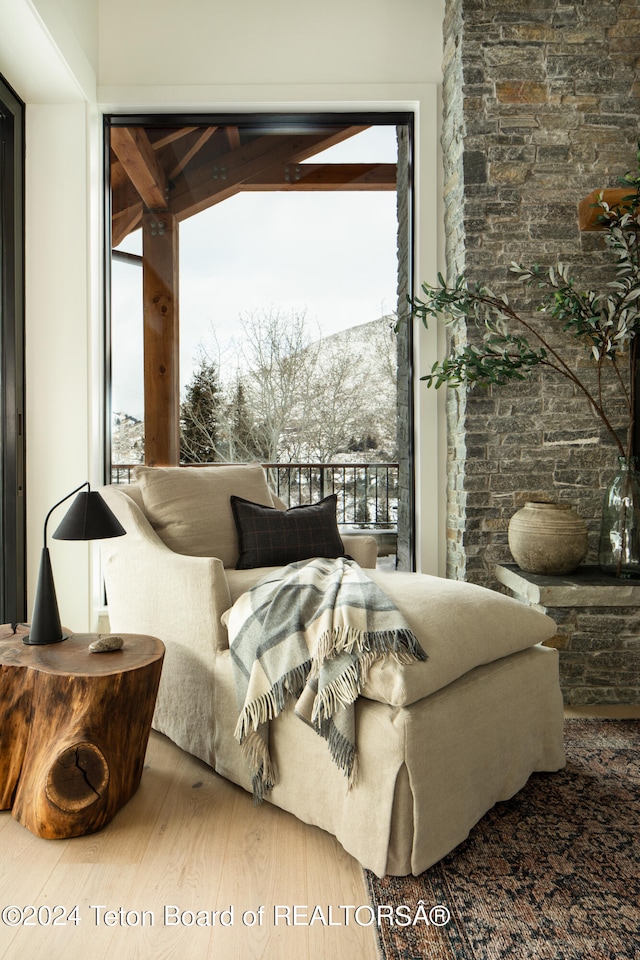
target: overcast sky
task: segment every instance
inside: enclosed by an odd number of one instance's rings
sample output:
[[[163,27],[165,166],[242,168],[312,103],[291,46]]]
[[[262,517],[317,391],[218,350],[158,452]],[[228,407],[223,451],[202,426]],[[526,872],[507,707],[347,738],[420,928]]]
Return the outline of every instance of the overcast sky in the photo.
[[[182,388],[189,379],[202,345],[212,352],[215,339],[222,348],[228,339],[238,335],[241,317],[260,310],[305,311],[312,330],[317,324],[323,335],[370,321],[396,309],[396,194],[392,192],[241,193],[180,224],[180,327]],[[112,313],[112,410],[143,418],[141,291],[141,268],[115,262],[113,272]],[[375,127],[313,158],[337,162],[396,162],[395,127]],[[140,253],[139,230],[119,248]]]

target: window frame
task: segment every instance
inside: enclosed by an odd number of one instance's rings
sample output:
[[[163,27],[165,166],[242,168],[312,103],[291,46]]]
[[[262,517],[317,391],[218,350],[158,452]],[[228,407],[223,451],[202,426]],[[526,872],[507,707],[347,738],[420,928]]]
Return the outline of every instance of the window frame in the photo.
[[[18,622],[26,619],[26,545],[25,446],[24,411],[25,397],[24,345],[25,331],[25,262],[24,247],[25,217],[25,104],[0,75],[0,149],[3,153],[0,165],[0,420],[1,501],[0,524],[2,571],[0,581],[0,622]]]
[[[104,356],[105,360],[104,399],[105,420],[104,445],[105,482],[112,482],[112,426],[111,393],[112,360],[111,353],[111,306],[110,302],[112,249],[111,238],[110,133],[112,127],[135,126],[153,126],[160,127],[194,125],[206,125],[256,127],[266,131],[279,131],[312,132],[323,126],[333,127],[337,124],[362,125],[406,126],[408,132],[407,205],[408,211],[405,240],[409,247],[408,268],[409,294],[412,289],[415,269],[415,228],[413,175],[415,150],[415,115],[413,111],[389,111],[304,112],[194,113],[177,111],[168,113],[113,113],[104,115],[105,249]],[[406,462],[408,466],[408,510],[410,519],[405,532],[410,568],[415,570],[415,504],[414,471],[415,455],[414,430],[415,419],[413,386],[414,376],[413,359],[414,343],[412,322],[406,320],[407,382],[402,384],[408,411]]]

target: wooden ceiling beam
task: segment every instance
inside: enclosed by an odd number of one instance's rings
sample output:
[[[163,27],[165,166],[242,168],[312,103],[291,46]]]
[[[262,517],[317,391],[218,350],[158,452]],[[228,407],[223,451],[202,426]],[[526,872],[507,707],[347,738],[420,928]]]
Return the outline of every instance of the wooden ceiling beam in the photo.
[[[120,162],[116,159],[112,165],[111,217],[112,225],[112,246],[117,246],[133,230],[139,225],[143,207],[139,194],[125,173]]]
[[[131,232],[139,227],[142,220],[143,210],[143,203],[140,201],[132,206],[112,215],[112,248],[117,247]]]
[[[241,143],[239,127],[189,126],[164,131],[153,140],[154,132],[134,126],[111,128],[112,233],[115,246],[140,224],[142,207],[152,210],[172,210],[181,221],[241,191],[276,190],[394,190],[396,181],[396,169],[394,164],[328,164],[303,162],[367,129],[367,126],[336,127],[308,133],[263,133]],[[215,132],[226,135],[220,140],[212,138]]]
[[[180,177],[171,193],[169,207],[181,221],[216,204],[239,192],[243,184],[267,170],[287,164],[296,164],[325,149],[328,143],[332,143],[345,131],[327,131],[310,134],[301,134],[288,137],[276,134],[262,136],[220,156],[215,164],[209,164],[194,172],[187,178]]]
[[[156,151],[161,149],[201,128],[194,126],[190,126],[172,129],[158,136],[157,139],[153,138],[153,129],[150,130],[150,141],[153,148]]]
[[[140,127],[113,127],[111,131],[111,146],[147,209],[167,210],[167,178],[159,163],[145,130]]]
[[[168,174],[168,180],[172,181],[183,171],[190,162],[200,151],[205,144],[217,130],[217,127],[211,126],[200,130],[195,140],[184,153],[173,168]]]
[[[293,132],[289,134],[264,132],[246,131],[241,140],[241,130],[234,126],[218,127],[217,135],[208,142],[190,164],[187,179],[196,184],[209,178],[210,173],[215,167],[217,175],[222,164],[227,170],[230,165],[229,156],[241,151],[237,159],[241,161],[252,158],[265,152],[265,144],[270,140],[272,144],[281,143],[290,143],[296,138],[303,138],[308,149],[293,155],[284,155],[284,161],[298,162],[314,158],[316,154],[321,153],[326,149],[366,128],[362,127],[352,127],[344,129],[333,128],[323,131],[311,131]]]
[[[335,129],[325,135],[316,148],[310,154],[298,159],[307,159],[321,152],[339,144],[362,132],[370,128],[367,124],[362,126],[353,126]]]
[[[288,164],[265,171],[242,184],[242,191],[393,191],[396,189],[397,164],[386,163],[318,164],[310,163]]]
[[[229,147],[232,150],[238,149],[241,145],[239,129],[237,126],[229,126],[225,128]]]
[[[112,185],[111,196],[112,212],[116,214],[125,209],[140,201],[140,195],[131,182],[128,177],[123,177],[119,182],[112,178]]]

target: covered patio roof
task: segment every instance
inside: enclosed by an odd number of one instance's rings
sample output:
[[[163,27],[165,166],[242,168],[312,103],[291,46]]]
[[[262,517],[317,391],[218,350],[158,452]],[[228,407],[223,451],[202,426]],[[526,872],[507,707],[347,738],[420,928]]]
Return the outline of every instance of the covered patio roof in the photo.
[[[145,461],[150,465],[170,465],[179,463],[179,340],[178,303],[179,223],[238,193],[249,191],[376,191],[396,189],[396,163],[314,163],[309,160],[329,148],[364,131],[368,127],[338,122],[279,129],[271,125],[193,123],[175,126],[135,123],[110,126],[111,232],[112,247],[117,247],[131,232],[142,227],[145,435]]]

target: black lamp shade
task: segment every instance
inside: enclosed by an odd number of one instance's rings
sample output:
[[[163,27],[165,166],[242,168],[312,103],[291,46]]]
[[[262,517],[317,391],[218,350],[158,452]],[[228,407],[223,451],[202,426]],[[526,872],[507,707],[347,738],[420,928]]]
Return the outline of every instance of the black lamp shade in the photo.
[[[124,535],[126,532],[106,503],[99,492],[90,490],[79,493],[54,533],[52,538],[62,540],[95,540],[106,539]]]

